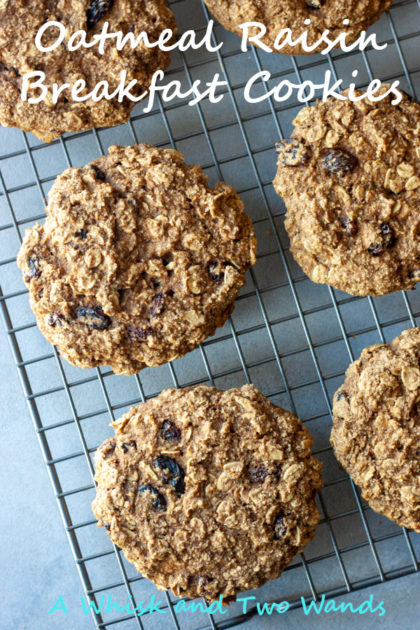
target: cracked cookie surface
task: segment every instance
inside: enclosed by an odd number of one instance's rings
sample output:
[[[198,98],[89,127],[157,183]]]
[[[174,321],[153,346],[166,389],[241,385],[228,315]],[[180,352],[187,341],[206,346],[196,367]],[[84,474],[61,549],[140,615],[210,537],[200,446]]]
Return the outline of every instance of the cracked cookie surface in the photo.
[[[82,168],[70,168],[57,178],[50,192],[45,225],[37,224],[27,232],[18,258],[30,295],[30,301],[40,330],[68,361],[81,367],[108,365],[117,373],[132,374],[147,366],[156,366],[181,356],[194,348],[226,321],[233,308],[233,302],[245,280],[245,273],[255,261],[256,242],[251,221],[245,213],[242,202],[233,188],[222,182],[210,189],[200,165],[187,165],[178,151],[157,149],[148,144],[128,147],[109,147],[109,153]]]
[[[284,199],[287,209],[285,226],[290,238],[292,255],[309,277],[315,282],[328,284],[353,295],[381,295],[401,289],[413,289],[420,278],[420,105],[404,94],[399,105],[391,105],[391,95],[376,103],[363,100],[356,102],[332,100],[301,109],[294,121],[295,127],[291,138],[278,142],[278,170],[273,183],[276,191]],[[390,87],[384,84],[383,91]]]
[[[75,102],[67,89],[62,92],[56,105],[52,100],[52,84],[74,83],[81,78],[87,83],[85,93],[90,93],[100,81],[108,81],[110,94],[119,86],[121,71],[127,70],[126,86],[134,79],[139,83],[131,92],[136,96],[146,92],[155,70],[167,68],[169,62],[169,54],[157,48],[137,47],[133,49],[128,45],[118,52],[114,40],[108,40],[105,45],[104,54],[100,54],[97,46],[71,51],[67,49],[66,42],[73,33],[80,30],[86,31],[88,41],[101,30],[104,23],[109,22],[109,32],[138,35],[146,31],[151,41],[155,41],[164,29],[176,30],[175,19],[163,0],[58,0],[54,2],[47,0],[0,0],[0,124],[30,131],[45,141],[50,141],[66,132],[74,132],[90,128],[117,125],[127,121],[135,103],[126,98],[120,104],[117,99],[108,100]],[[35,45],[35,37],[40,27],[48,21],[59,21],[66,27],[67,33],[64,43],[51,52],[40,52]],[[27,73],[42,70],[46,75],[44,83],[49,88],[45,100],[32,104],[21,100],[22,76]],[[52,44],[58,35],[58,29],[47,31],[42,40],[44,46]],[[38,96],[39,90],[29,91],[29,96]]]
[[[224,391],[205,386],[165,391],[155,398],[132,409],[114,424],[116,435],[105,441],[95,454],[97,495],[93,503],[93,510],[99,524],[104,526],[113,542],[122,548],[128,560],[160,589],[170,589],[180,597],[204,597],[211,602],[222,594],[228,603],[241,591],[261,586],[268,580],[277,578],[292,559],[312,538],[320,516],[314,500],[316,492],[321,486],[321,464],[311,454],[312,438],[296,416],[274,405],[250,384],[240,388]]]
[[[382,13],[390,7],[392,0],[349,0],[344,3],[340,0],[268,0],[205,0],[207,6],[220,23],[226,28],[242,36],[242,30],[238,27],[245,22],[260,22],[268,29],[262,40],[265,45],[272,47],[279,32],[285,29],[291,29],[294,41],[304,32],[308,33],[308,45],[314,45],[320,38],[323,32],[328,29],[330,39],[334,40],[341,34],[346,34],[346,43],[348,44],[356,40],[362,31],[378,20]],[[296,46],[286,46],[279,51],[289,55],[311,54],[304,50],[300,44]],[[258,35],[260,31],[259,27],[250,29],[251,35]],[[342,22],[346,19],[350,19],[350,24],[346,26]],[[325,45],[321,45],[315,52],[320,52]],[[308,19],[312,20],[308,26],[304,22]]]
[[[335,393],[333,411],[334,419],[331,441],[337,458],[360,488],[364,497],[373,509],[399,524],[420,532],[420,328],[413,328],[405,331],[390,344],[374,345],[364,349],[359,359],[351,365],[347,371],[344,385]]]

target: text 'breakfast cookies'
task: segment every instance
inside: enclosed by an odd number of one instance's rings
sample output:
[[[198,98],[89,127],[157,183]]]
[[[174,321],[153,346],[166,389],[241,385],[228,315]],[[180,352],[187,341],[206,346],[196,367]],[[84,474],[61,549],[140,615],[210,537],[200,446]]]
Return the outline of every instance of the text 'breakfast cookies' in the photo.
[[[67,169],[55,182],[50,192],[45,225],[37,224],[27,232],[18,258],[30,295],[31,304],[41,331],[68,361],[81,367],[110,365],[116,373],[132,374],[147,366],[156,366],[181,356],[194,348],[226,321],[233,308],[233,302],[245,281],[245,273],[255,262],[256,241],[251,221],[244,212],[243,204],[233,188],[223,183],[211,189],[199,165],[186,166],[182,154],[173,150],[161,150],[148,145],[138,145],[130,147],[110,147],[108,154],[81,168]]]
[[[95,102],[91,98],[85,102],[76,102],[62,94],[57,104],[53,104],[48,96],[43,102],[32,104],[21,100],[21,78],[25,73],[41,70],[46,74],[45,85],[72,83],[78,80],[85,80],[88,93],[101,81],[107,81],[112,91],[119,85],[121,71],[127,71],[127,81],[136,80],[138,95],[147,89],[156,70],[166,68],[169,64],[169,54],[157,48],[138,47],[133,50],[127,47],[118,52],[111,40],[105,44],[105,54],[101,55],[95,47],[83,50],[69,51],[64,45],[50,52],[40,52],[35,45],[35,37],[39,28],[48,21],[56,21],[62,23],[70,33],[80,30],[86,31],[90,36],[100,30],[106,20],[109,24],[109,31],[138,34],[144,31],[153,39],[157,39],[164,29],[171,29],[176,32],[175,18],[164,0],[150,0],[146,1],[128,0],[60,0],[53,2],[46,0],[3,0],[0,4],[0,124],[30,131],[47,142],[67,132],[114,125],[126,122],[135,103],[127,99]],[[54,31],[42,41],[46,47]]]
[[[354,295],[381,295],[402,289],[413,289],[420,278],[420,105],[405,94],[400,105],[392,105],[389,97],[378,103],[367,101],[356,102],[329,100],[301,110],[294,121],[295,127],[291,138],[278,143],[278,170],[273,183],[276,191],[284,199],[287,209],[285,225],[291,241],[291,252],[304,271],[314,282],[325,283]]]
[[[365,349],[358,360],[348,368],[344,385],[335,393],[333,410],[334,418],[331,440],[336,456],[361,490],[363,496],[373,509],[399,524],[420,532],[420,328],[414,328],[405,331],[390,344],[373,345]]]
[[[268,580],[278,577],[290,561],[312,539],[320,515],[315,503],[315,493],[321,486],[321,464],[311,454],[312,438],[296,416],[274,405],[252,386],[248,385],[227,391],[201,386],[179,390],[166,390],[157,397],[132,409],[114,424],[116,435],[104,442],[95,454],[97,492],[92,508],[100,524],[105,526],[113,542],[122,548],[128,560],[160,589],[171,589],[177,596],[204,597],[211,602],[222,594],[225,603],[234,600],[237,593],[260,586]]]

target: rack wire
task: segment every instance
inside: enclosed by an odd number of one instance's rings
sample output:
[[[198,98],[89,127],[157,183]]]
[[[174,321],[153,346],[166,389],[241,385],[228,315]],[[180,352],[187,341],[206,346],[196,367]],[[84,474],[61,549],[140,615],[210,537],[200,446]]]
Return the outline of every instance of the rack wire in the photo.
[[[192,108],[181,99],[165,105],[159,101],[150,113],[144,115],[141,104],[134,109],[129,123],[119,127],[71,134],[47,144],[17,130],[0,129],[0,301],[2,316],[29,409],[87,601],[100,605],[102,596],[112,595],[119,602],[145,603],[154,595],[168,615],[136,615],[125,611],[91,612],[96,628],[219,629],[238,626],[256,614],[254,607],[244,616],[236,603],[224,615],[178,613],[172,593],[162,594],[127,563],[123,555],[97,527],[89,506],[94,494],[92,453],[111,432],[107,423],[125,412],[130,405],[149,399],[165,388],[207,383],[226,389],[252,381],[267,397],[298,414],[315,437],[315,453],[324,463],[324,486],[318,501],[323,516],[315,538],[279,579],[266,585],[256,593],[260,602],[289,600],[292,609],[302,605],[301,597],[308,601],[340,595],[419,571],[420,537],[376,515],[360,497],[357,489],[335,460],[328,441],[331,425],[331,399],[349,363],[370,343],[389,341],[404,329],[420,324],[420,289],[377,298],[357,298],[310,282],[291,258],[283,224],[285,208],[270,186],[275,170],[274,141],[291,134],[291,121],[301,105],[292,99],[279,105],[271,99],[252,107],[243,100],[242,90],[248,77],[264,68],[270,70],[273,82],[286,78],[317,80],[326,70],[350,82],[352,69],[359,69],[359,87],[364,87],[373,77],[388,81],[399,79],[404,90],[417,99],[420,82],[420,0],[398,0],[373,28],[380,42],[388,44],[387,50],[344,53],[338,50],[327,56],[294,57],[267,54],[250,47],[247,53],[240,53],[239,39],[216,25],[214,43],[225,42],[221,52],[198,51],[174,54],[167,78],[180,78],[184,86],[219,71],[228,82],[223,101],[215,106],[204,101]],[[196,351],[167,365],[144,370],[134,377],[115,376],[108,368],[81,370],[67,364],[39,334],[15,260],[24,230],[44,218],[45,197],[56,175],[68,166],[79,166],[106,152],[108,145],[141,142],[175,147],[184,153],[187,161],[201,163],[212,184],[223,179],[237,188],[255,225],[259,246],[258,265],[250,272],[228,323]],[[203,2],[188,0],[173,0],[170,4],[181,32],[190,28],[203,33],[210,17]],[[265,628],[265,617],[258,618],[259,628]],[[261,94],[269,88],[261,83]]]

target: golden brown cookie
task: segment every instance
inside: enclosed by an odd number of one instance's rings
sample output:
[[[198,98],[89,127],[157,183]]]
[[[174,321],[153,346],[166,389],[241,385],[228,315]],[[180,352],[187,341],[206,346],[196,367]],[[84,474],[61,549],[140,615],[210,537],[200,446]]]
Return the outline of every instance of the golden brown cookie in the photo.
[[[112,541],[122,548],[128,560],[160,589],[171,589],[177,596],[202,597],[212,601],[223,594],[225,603],[234,599],[238,592],[261,586],[268,580],[277,578],[292,559],[312,538],[320,516],[315,503],[315,493],[321,486],[321,464],[311,454],[312,438],[296,416],[274,405],[250,384],[240,388],[224,391],[204,386],[164,391],[157,397],[132,409],[114,424],[116,435],[105,441],[95,454],[97,494],[92,507],[100,525],[105,526]]]
[[[363,496],[373,509],[399,524],[420,532],[420,328],[414,328],[405,331],[390,344],[374,345],[365,349],[358,360],[349,367],[343,386],[336,393],[334,399],[334,421],[331,440],[337,458],[360,488]]]
[[[325,283],[354,295],[381,295],[401,289],[412,289],[420,279],[420,105],[404,94],[400,105],[391,105],[391,96],[375,103],[363,100],[356,103],[332,99],[301,110],[294,121],[295,128],[291,138],[278,143],[278,170],[273,183],[276,191],[284,199],[287,209],[285,225],[291,241],[291,252],[304,271],[314,282]]]
[[[345,2],[341,0],[274,0],[204,0],[211,12],[224,27],[242,36],[241,24],[248,22],[260,22],[268,29],[262,40],[265,45],[273,48],[274,43],[280,31],[284,29],[291,29],[294,41],[304,33],[308,33],[308,45],[314,45],[320,38],[324,31],[329,30],[329,39],[334,40],[341,34],[346,34],[346,41],[348,45],[357,39],[361,32],[378,20],[382,13],[390,7],[392,0],[349,0]],[[289,55],[310,54],[303,49],[301,45],[295,46],[286,46],[279,51]],[[260,34],[260,29],[255,27],[249,30],[252,36]],[[345,19],[351,20],[347,26],[342,23]],[[308,19],[312,20],[309,25],[304,22]],[[322,48],[315,50],[319,53]]]
[[[70,168],[57,178],[50,192],[45,225],[37,224],[27,232],[18,258],[30,295],[31,305],[41,331],[69,362],[82,367],[110,365],[116,373],[132,374],[147,366],[156,366],[181,356],[194,348],[226,321],[233,308],[233,301],[245,281],[245,272],[255,261],[256,242],[251,221],[243,210],[243,205],[234,189],[223,182],[211,189],[199,165],[186,165],[178,151],[157,149],[148,144],[128,147],[110,147],[108,154],[81,168]]]
[[[176,29],[173,13],[167,8],[165,0],[140,1],[136,0],[47,0],[3,0],[0,4],[0,124],[30,131],[47,142],[67,132],[99,127],[116,125],[127,121],[135,103],[126,98],[120,104],[117,99],[79,102],[73,100],[68,89],[62,92],[58,101],[54,106],[51,97],[53,84],[75,83],[79,79],[86,81],[86,93],[90,93],[99,82],[108,81],[110,93],[114,92],[120,82],[120,71],[127,71],[126,86],[134,79],[139,83],[131,91],[136,97],[146,91],[156,70],[166,68],[169,63],[169,54],[158,49],[139,46],[133,49],[127,45],[121,51],[117,50],[115,40],[107,40],[103,56],[96,46],[69,51],[65,42],[53,51],[41,52],[35,47],[35,37],[40,27],[48,21],[60,21],[67,29],[66,42],[72,34],[79,30],[87,31],[87,41],[101,31],[104,22],[109,22],[109,33],[132,33],[136,36],[145,31],[153,42],[165,28]],[[36,105],[21,100],[22,76],[27,73],[40,70],[46,73],[44,84],[49,86],[47,98]],[[59,34],[57,30],[48,30],[42,41],[44,47],[52,43]],[[28,96],[38,96],[40,90],[36,90]]]

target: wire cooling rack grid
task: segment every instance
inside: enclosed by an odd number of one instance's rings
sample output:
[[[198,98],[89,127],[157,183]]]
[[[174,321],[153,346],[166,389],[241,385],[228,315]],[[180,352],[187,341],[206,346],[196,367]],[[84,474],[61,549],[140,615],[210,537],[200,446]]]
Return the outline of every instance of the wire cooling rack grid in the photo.
[[[124,604],[131,595],[133,603],[147,602],[154,594],[169,614],[138,616],[115,610],[92,615],[97,628],[229,628],[249,620],[235,603],[225,616],[174,612],[175,596],[158,592],[152,584],[138,575],[102,529],[97,528],[90,507],[94,492],[92,456],[97,446],[113,432],[107,424],[134,404],[154,396],[167,387],[206,383],[226,388],[252,382],[275,402],[298,413],[314,436],[315,453],[324,463],[324,487],[319,498],[323,517],[315,538],[279,579],[258,590],[259,602],[289,600],[294,608],[300,605],[300,595],[309,599],[343,594],[419,570],[420,538],[374,513],[360,498],[355,487],[335,460],[328,442],[331,425],[331,399],[349,363],[370,343],[389,341],[404,329],[420,324],[420,290],[389,295],[378,299],[356,298],[310,282],[291,258],[283,225],[284,206],[271,187],[276,161],[274,140],[290,135],[292,120],[300,106],[297,102],[246,104],[241,90],[250,76],[263,68],[271,71],[274,83],[282,78],[319,81],[326,69],[348,82],[353,69],[358,68],[361,88],[374,77],[384,80],[399,79],[404,90],[418,98],[420,91],[420,5],[412,0],[395,1],[390,11],[373,27],[380,41],[388,43],[387,51],[335,52],[330,56],[291,57],[265,54],[253,48],[240,54],[238,38],[216,26],[216,40],[225,42],[223,50],[215,55],[203,50],[174,55],[168,77],[181,79],[186,86],[197,78],[209,79],[219,71],[230,83],[222,102],[215,106],[205,102],[191,108],[182,99],[163,106],[161,102],[146,116],[137,105],[130,122],[120,127],[73,134],[47,144],[17,130],[0,129],[0,227],[1,311],[25,394],[78,570],[88,599],[100,604],[102,594]],[[43,218],[45,197],[56,175],[69,166],[80,166],[104,153],[110,144],[131,144],[140,141],[175,147],[184,153],[188,162],[201,162],[212,184],[223,178],[238,189],[253,220],[259,243],[259,263],[250,273],[229,322],[197,350],[169,365],[145,370],[133,377],[116,376],[108,369],[80,370],[63,361],[37,330],[15,259],[24,230]],[[209,16],[200,1],[178,0],[171,3],[181,31],[191,27],[203,33]],[[266,618],[258,618],[259,628],[265,628]]]

